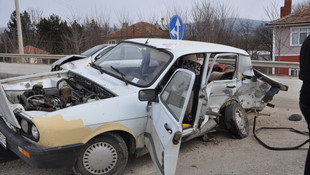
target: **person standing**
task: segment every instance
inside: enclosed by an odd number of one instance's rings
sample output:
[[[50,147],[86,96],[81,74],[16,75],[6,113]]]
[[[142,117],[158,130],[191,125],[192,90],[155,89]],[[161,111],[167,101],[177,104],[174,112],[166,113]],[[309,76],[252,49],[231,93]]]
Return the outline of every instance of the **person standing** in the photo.
[[[299,103],[301,111],[307,123],[309,132],[310,132],[310,34],[305,40],[302,45],[300,52],[300,70],[299,79],[303,81],[303,83],[300,92]],[[306,160],[305,166],[304,175],[310,175],[310,147],[309,147]]]

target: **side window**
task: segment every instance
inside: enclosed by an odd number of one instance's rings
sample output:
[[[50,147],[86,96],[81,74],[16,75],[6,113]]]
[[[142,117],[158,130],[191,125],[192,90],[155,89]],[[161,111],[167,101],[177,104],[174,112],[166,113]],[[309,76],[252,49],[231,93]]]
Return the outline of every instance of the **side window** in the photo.
[[[219,80],[231,80],[235,78],[236,77],[237,65],[237,60],[238,56],[236,55],[232,55],[218,56],[217,58],[216,54],[212,54],[210,58],[209,67],[212,71],[210,75],[209,82]],[[216,59],[214,65],[212,65],[212,63],[214,59]]]
[[[163,90],[162,89],[166,84],[176,69],[181,68],[189,70],[195,73],[196,76],[198,76],[202,74],[202,70],[204,62],[205,54],[201,53],[194,53],[196,54],[192,54],[184,55],[178,58],[173,65],[169,70],[160,83],[158,87],[159,91]]]
[[[189,86],[191,81],[191,77],[190,74],[183,72],[177,72],[163,91],[160,97],[162,102],[168,109],[173,115],[178,122],[179,120],[180,115],[181,116],[182,109],[183,109],[187,93],[189,90]]]
[[[200,75],[201,73],[201,69],[203,64],[204,56],[203,54],[188,54],[190,55],[185,55],[181,57],[180,57],[178,61],[181,62],[180,65],[180,67],[191,71],[195,73],[195,75]]]

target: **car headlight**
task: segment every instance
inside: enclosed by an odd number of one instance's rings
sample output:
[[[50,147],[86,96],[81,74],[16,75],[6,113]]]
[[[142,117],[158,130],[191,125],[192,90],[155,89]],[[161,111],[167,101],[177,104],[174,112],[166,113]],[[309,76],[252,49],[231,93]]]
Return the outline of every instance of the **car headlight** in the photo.
[[[23,136],[28,138],[29,139],[33,141],[38,142],[39,140],[40,135],[38,130],[34,123],[33,123],[31,119],[23,114],[22,114],[19,112],[15,112],[15,115],[17,119],[19,122],[21,128],[19,133]]]
[[[29,126],[27,121],[23,119],[21,121],[21,126],[22,130],[26,133],[28,133],[29,129]]]
[[[33,137],[37,140],[39,139],[39,133],[37,127],[34,125],[32,125],[31,129],[31,133]]]

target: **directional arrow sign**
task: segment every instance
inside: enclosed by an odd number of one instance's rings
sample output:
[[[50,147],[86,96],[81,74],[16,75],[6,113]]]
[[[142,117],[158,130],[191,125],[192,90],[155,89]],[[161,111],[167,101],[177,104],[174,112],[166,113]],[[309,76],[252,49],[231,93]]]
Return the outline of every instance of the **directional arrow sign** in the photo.
[[[169,32],[171,39],[182,40],[184,33],[184,28],[183,23],[181,19],[178,15],[174,15],[171,19],[170,21],[169,28]]]

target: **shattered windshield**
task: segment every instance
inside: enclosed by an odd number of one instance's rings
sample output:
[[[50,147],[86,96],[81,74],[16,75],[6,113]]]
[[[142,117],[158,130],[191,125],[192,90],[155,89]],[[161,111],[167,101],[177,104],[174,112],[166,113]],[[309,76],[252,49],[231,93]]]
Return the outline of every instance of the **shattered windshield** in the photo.
[[[144,45],[129,43],[121,43],[97,61],[96,60],[96,64],[105,72],[122,80],[127,83],[135,84],[139,86],[147,86],[151,84],[160,74],[164,68],[168,63],[170,61],[171,57],[167,52],[153,48]]]

